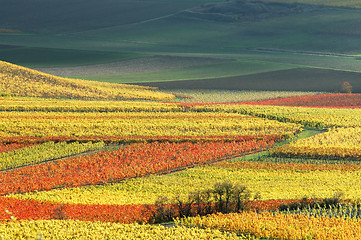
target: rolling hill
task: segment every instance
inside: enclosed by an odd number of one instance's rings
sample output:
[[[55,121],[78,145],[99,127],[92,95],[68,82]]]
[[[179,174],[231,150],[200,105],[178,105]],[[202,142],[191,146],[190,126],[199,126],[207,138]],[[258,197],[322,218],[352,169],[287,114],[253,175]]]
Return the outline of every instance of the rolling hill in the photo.
[[[343,82],[347,81],[353,86],[352,91],[355,93],[361,93],[361,73],[323,69],[309,68],[297,68],[295,69],[279,70],[253,74],[229,77],[205,79],[174,81],[153,82],[135,83],[140,85],[158,87],[161,89],[173,90],[171,89],[206,89],[241,90],[274,91],[312,91],[335,92],[340,92],[342,87]]]
[[[328,86],[327,76],[335,75],[339,77],[336,85],[345,78],[353,83],[356,91],[359,81],[346,72],[361,72],[361,55],[360,38],[361,11],[357,1],[286,0],[262,1],[241,0],[235,1],[211,0],[129,0],[105,1],[86,0],[65,1],[55,0],[18,1],[0,0],[0,29],[15,29],[20,32],[0,32],[0,60],[6,61],[32,68],[38,68],[45,72],[50,68],[48,72],[62,76],[117,83],[149,82],[191,80],[210,80],[251,75],[249,79],[260,77],[272,82],[277,70],[281,82],[304,81],[301,76],[293,76],[300,73],[300,68],[319,76],[320,68],[328,71],[324,78],[323,86]],[[179,57],[186,62],[188,58],[199,58],[199,63],[205,58],[219,59],[219,64],[199,64],[198,66],[186,67],[182,64],[173,69],[149,69],[144,73],[137,72],[139,65],[129,70],[130,74],[118,70],[129,60],[146,61],[160,55]],[[93,71],[101,64],[109,64],[111,71]],[[73,67],[79,67],[79,71],[71,73]],[[317,88],[318,92],[326,90]]]
[[[173,99],[174,95],[153,91],[155,88],[135,86],[122,84],[103,83],[99,82],[76,79],[61,78],[9,63],[0,61],[0,90],[4,95],[9,94],[15,94],[16,96],[39,97],[62,98],[91,99],[123,99],[139,99],[158,100]]]

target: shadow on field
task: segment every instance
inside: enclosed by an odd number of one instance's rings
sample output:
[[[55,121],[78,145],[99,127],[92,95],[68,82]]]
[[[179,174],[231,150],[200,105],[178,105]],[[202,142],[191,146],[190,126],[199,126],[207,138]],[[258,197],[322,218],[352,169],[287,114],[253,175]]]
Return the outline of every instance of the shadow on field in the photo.
[[[283,70],[249,75],[210,79],[175,81],[160,82],[138,83],[136,84],[141,85],[158,87],[161,89],[213,89],[236,90],[259,90],[292,91],[317,91],[340,92],[343,82],[348,81],[353,87],[353,92],[361,93],[361,73],[341,71],[325,69],[305,68],[296,68],[298,69]]]

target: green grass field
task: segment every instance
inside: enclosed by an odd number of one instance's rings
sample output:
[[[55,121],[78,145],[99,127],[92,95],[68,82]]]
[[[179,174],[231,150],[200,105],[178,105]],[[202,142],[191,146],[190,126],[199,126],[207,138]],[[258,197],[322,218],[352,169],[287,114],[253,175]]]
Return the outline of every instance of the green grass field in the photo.
[[[233,90],[274,91],[294,91],[339,92],[344,81],[348,81],[353,86],[352,91],[356,93],[361,93],[361,73],[338,71],[325,69],[309,68],[297,68],[293,69],[275,71],[239,76],[218,78],[194,80],[157,82],[137,83],[141,85],[157,87],[168,90],[177,89],[214,89]]]
[[[169,52],[240,53],[244,50],[262,47],[323,52],[348,53],[356,54],[360,52],[357,23],[361,22],[361,15],[359,10],[340,9],[316,11],[250,22],[237,22],[231,23],[208,21],[201,19],[188,18],[183,16],[173,16],[157,20],[134,25],[124,25],[108,29],[101,29],[75,34],[80,38],[87,39],[95,36],[98,41],[102,42],[112,39],[116,42],[109,43],[108,47],[119,48],[129,48],[135,50],[153,52]],[[350,30],[355,35],[350,35]]]
[[[116,0],[118,1],[108,0],[99,1],[93,0],[79,0],[75,1],[71,0],[54,1],[42,0],[33,1],[19,0],[15,2],[8,0],[4,0],[1,5],[0,14],[0,22],[9,28],[21,30],[23,32],[37,33],[56,34],[72,33],[102,28],[107,28],[118,25],[131,24],[171,14],[191,7],[197,4],[193,1],[169,1],[168,3],[161,0],[155,1],[123,0]]]
[[[69,67],[111,63],[152,56],[161,55],[221,58],[221,62],[211,64],[207,63],[195,66],[175,67],[168,69],[154,69],[106,74],[106,73],[82,70],[75,74],[67,75],[91,80],[126,83],[211,79],[217,79],[267,73],[272,74],[266,79],[272,79],[275,71],[299,68],[320,68],[356,72],[360,72],[361,66],[361,46],[359,42],[361,34],[361,10],[349,8],[323,8],[317,7],[313,10],[264,18],[251,18],[247,21],[230,22],[206,19],[199,15],[189,16],[181,12],[208,2],[226,2],[222,1],[158,0],[134,1],[127,0],[111,1],[79,0],[75,2],[69,0],[65,2],[40,0],[32,2],[21,0],[22,9],[15,8],[11,0],[5,0],[0,11],[0,28],[21,30],[21,33],[0,33],[0,59],[24,66],[40,68],[59,67]],[[357,7],[357,1],[334,1],[326,1],[327,5],[345,4],[350,7]],[[301,0],[296,2],[320,4],[321,1]],[[287,77],[287,82],[300,81],[300,78]],[[72,11],[67,11],[67,4],[72,4]],[[29,14],[39,13],[29,21]],[[143,69],[143,65],[133,67]],[[314,91],[323,91],[327,89],[318,89]],[[339,54],[346,54],[352,56],[343,56]],[[291,2],[286,0],[277,2]],[[272,49],[267,51],[259,49]]]
[[[110,82],[127,83],[155,82],[206,79],[214,79],[218,78],[242,76],[262,73],[273,72],[279,70],[283,70],[299,68],[315,68],[317,73],[318,69],[333,70],[342,70],[337,72],[331,71],[333,73],[339,73],[335,77],[327,73],[324,77],[330,76],[333,79],[346,75],[339,80],[345,79],[357,83],[357,79],[352,76],[356,74],[349,74],[344,72],[360,72],[361,66],[361,61],[355,58],[336,56],[322,56],[307,54],[279,53],[275,52],[263,52],[249,51],[242,54],[238,54],[223,56],[229,59],[238,59],[235,61],[231,61],[227,63],[219,63],[211,65],[200,66],[151,72],[127,74],[107,75],[81,75],[75,77],[93,80]],[[297,81],[302,80],[302,76],[296,76]],[[292,78],[287,79],[292,81]],[[220,55],[213,55],[216,57]]]
[[[190,67],[188,68],[153,72],[128,74],[112,75],[86,76],[75,76],[83,79],[101,81],[120,83],[128,83],[151,82],[165,81],[186,80],[190,80],[210,78],[218,78],[252,74],[256,73],[295,68],[298,66],[294,65],[253,60],[238,60],[229,62],[215,64],[203,66]]]
[[[140,7],[140,1],[120,1],[117,7],[128,11],[126,15],[120,14],[115,14],[105,17],[101,13],[108,10],[109,6],[100,8],[97,16],[107,22],[106,26],[95,25],[92,21],[74,16],[70,25],[65,19],[66,15],[54,22],[49,13],[58,14],[55,10],[39,16],[39,24],[20,20],[26,16],[9,18],[10,11],[4,6],[0,12],[0,16],[12,24],[6,27],[22,30],[23,34],[2,34],[0,43],[13,45],[57,48],[66,49],[80,49],[125,52],[123,51],[154,52],[195,53],[199,52],[214,53],[239,53],[243,50],[262,47],[325,52],[348,53],[359,54],[361,50],[359,42],[361,15],[359,10],[353,9],[325,9],[286,16],[282,16],[261,20],[245,22],[231,22],[211,21],[198,18],[192,18],[180,15],[171,15],[183,10],[188,9],[194,6],[198,6],[201,2],[187,1],[151,1],[153,8],[147,8],[147,15],[142,12],[134,14]],[[37,32],[29,27],[35,24],[38,28],[47,29],[42,24],[52,24],[51,32]],[[89,18],[93,17],[94,13],[85,10],[83,14]],[[90,6],[97,5],[92,0]],[[142,0],[142,4],[150,2]]]
[[[328,1],[322,0],[266,0],[264,1],[277,2],[286,2],[295,3],[293,2],[308,4],[315,4],[325,6],[334,6],[343,7],[356,8],[360,8],[361,6],[361,4],[359,0],[326,0]]]
[[[0,54],[1,58],[9,62],[29,67],[59,67],[79,65],[87,65],[119,61],[127,60],[136,58],[146,56],[145,54],[135,53],[108,52],[102,51],[77,50],[67,49],[58,49],[35,47],[27,47],[3,45],[0,45]]]

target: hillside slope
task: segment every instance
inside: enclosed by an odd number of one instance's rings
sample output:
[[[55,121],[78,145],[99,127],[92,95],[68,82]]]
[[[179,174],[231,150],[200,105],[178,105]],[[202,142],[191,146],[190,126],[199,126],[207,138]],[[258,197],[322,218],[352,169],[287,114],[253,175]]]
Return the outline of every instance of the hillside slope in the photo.
[[[151,91],[157,88],[144,87],[122,84],[115,84],[89,81],[85,80],[63,78],[44,73],[6,62],[0,60],[0,92],[16,94],[18,96],[42,97],[63,98],[94,99],[137,99],[160,100],[165,100],[174,98],[174,95],[153,91]]]
[[[0,27],[17,29],[24,32],[41,33],[67,33],[105,28],[127,24],[132,24],[169,15],[200,4],[192,1],[170,1],[170,2],[159,0],[146,1],[140,0],[104,0],[100,1],[96,0],[37,0],[33,1],[23,0],[0,0]]]

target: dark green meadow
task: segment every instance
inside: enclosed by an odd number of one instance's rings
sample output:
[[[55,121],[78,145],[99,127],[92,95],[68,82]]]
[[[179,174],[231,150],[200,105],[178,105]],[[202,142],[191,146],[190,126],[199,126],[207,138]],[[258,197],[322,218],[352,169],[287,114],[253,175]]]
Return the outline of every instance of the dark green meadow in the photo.
[[[37,0],[33,1],[23,0],[1,0],[0,17],[0,21],[3,28],[7,28],[16,29],[26,33],[42,34],[55,34],[76,33],[91,30],[136,23],[161,16],[167,15],[191,7],[195,5],[194,1],[170,1],[165,3],[162,1],[116,0],[118,1],[108,0],[97,1],[95,0],[50,0]]]
[[[137,53],[108,52],[103,51],[99,51],[64,49],[50,48],[32,47],[28,47],[5,45],[0,45],[0,55],[2,59],[6,59],[6,61],[20,65],[23,65],[29,67],[52,67],[77,66],[87,64],[85,65],[104,63],[132,59],[140,57],[147,56],[145,54]]]
[[[357,93],[361,93],[361,73],[338,71],[325,69],[309,68],[298,68],[294,69],[282,70],[239,76],[218,78],[182,81],[169,81],[157,82],[137,83],[141,85],[158,87],[161,89],[169,90],[176,89],[206,89],[239,90],[275,91],[314,91],[339,92],[344,81],[348,81],[353,87],[353,92]]]
[[[280,90],[338,91],[340,82],[349,81],[354,87],[354,91],[361,91],[359,75],[353,72],[361,72],[361,61],[359,56],[361,52],[361,10],[352,8],[320,7],[321,6],[273,4],[254,2],[237,3],[232,1],[150,0],[137,1],[123,0],[114,1],[110,0],[99,1],[91,0],[55,0],[19,1],[0,0],[0,28],[20,30],[20,33],[0,33],[0,59],[24,66],[36,68],[53,74],[102,81],[125,83],[137,83],[168,86],[203,88],[221,87],[225,89]],[[187,64],[181,64],[178,59],[160,68],[151,68],[148,60],[154,56],[177,57],[184,59]],[[126,66],[134,71],[116,71],[118,65],[105,65],[117,62]],[[258,13],[258,9],[265,5],[269,9],[264,13]],[[189,58],[198,58],[197,64],[188,64]],[[241,9],[248,8],[249,16],[241,10],[234,11],[237,6]],[[98,64],[96,73],[87,70]],[[209,62],[209,58],[218,59],[218,62]],[[112,68],[112,71],[103,71],[102,68]],[[330,1],[330,5],[335,5],[335,1]],[[78,67],[68,72],[71,67]]]

